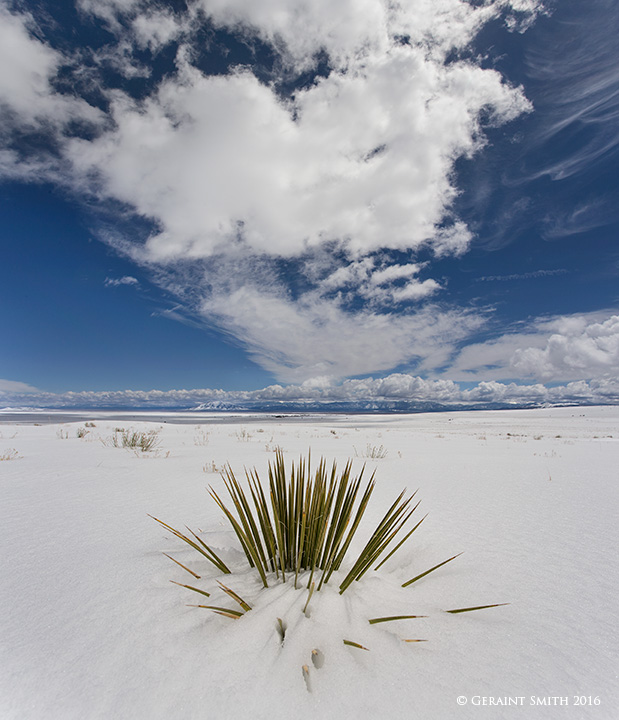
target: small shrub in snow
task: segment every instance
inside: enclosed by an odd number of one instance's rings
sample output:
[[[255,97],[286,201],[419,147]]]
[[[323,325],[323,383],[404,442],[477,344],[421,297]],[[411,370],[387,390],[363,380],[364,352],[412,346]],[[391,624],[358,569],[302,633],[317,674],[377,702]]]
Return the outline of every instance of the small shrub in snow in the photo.
[[[199,446],[206,446],[209,441],[210,433],[203,429],[196,429],[194,437],[194,445]]]
[[[355,452],[358,457],[361,456],[365,458],[374,459],[383,459],[387,456],[388,452],[382,444],[379,446],[373,446],[368,443],[365,450],[361,453],[358,452],[355,447]]]
[[[222,468],[218,466],[213,460],[204,464],[203,468],[203,472],[207,473],[218,474],[222,473]]]
[[[246,428],[241,428],[235,435],[239,441],[244,442],[248,442],[252,437],[252,433],[248,432]]]
[[[8,461],[16,459],[19,457],[17,449],[11,448],[3,452],[0,456],[0,461]]]
[[[159,445],[160,441],[158,437],[158,432],[154,430],[146,432],[127,430],[116,428],[113,436],[106,441],[105,444],[115,447],[130,448],[140,450],[143,452],[148,452],[154,449]]]

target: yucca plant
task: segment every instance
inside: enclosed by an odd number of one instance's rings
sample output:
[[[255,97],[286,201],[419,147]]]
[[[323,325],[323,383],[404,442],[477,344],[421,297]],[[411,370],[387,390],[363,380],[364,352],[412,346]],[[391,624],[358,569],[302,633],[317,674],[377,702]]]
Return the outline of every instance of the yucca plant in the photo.
[[[225,498],[211,486],[208,492],[229,522],[237,537],[250,567],[256,570],[265,588],[275,581],[293,582],[296,589],[301,578],[308,591],[301,610],[301,597],[298,607],[304,616],[310,617],[309,605],[314,592],[318,592],[342,566],[347,570],[339,575],[339,594],[343,593],[370,570],[378,570],[403,546],[425,519],[411,520],[420,503],[412,504],[416,493],[409,496],[403,490],[380,519],[356,557],[349,558],[348,554],[368,507],[375,486],[374,473],[366,483],[363,479],[365,466],[357,476],[352,475],[352,461],[348,461],[339,475],[334,461],[330,469],[322,458],[313,473],[310,468],[310,458],[300,460],[287,474],[282,451],[278,449],[268,469],[268,483],[263,483],[255,470],[246,472],[246,483],[240,483],[229,466],[224,469],[222,479],[229,498]],[[153,518],[168,531],[196,551],[222,574],[231,574],[232,570],[211,546],[191,530],[181,532],[157,518]],[[235,621],[252,610],[252,606],[234,590],[217,580],[219,588],[236,606],[196,604],[189,607],[203,608]],[[409,621],[428,616],[415,614],[387,614],[366,619],[370,626],[407,626]],[[455,555],[406,580],[401,587],[407,588],[459,557]],[[456,608],[444,611],[453,615],[498,607],[505,603]],[[287,641],[287,621],[278,616],[275,628],[281,646]],[[171,581],[176,585],[201,595],[200,603],[212,593],[193,585]],[[315,648],[310,658],[315,669],[322,667],[323,653]],[[355,640],[342,638],[343,644],[355,650],[370,650]],[[311,691],[309,664],[301,666],[307,689]],[[184,564],[167,555],[177,565],[198,580],[200,576]],[[424,638],[402,637],[403,642],[412,644],[427,642]]]
[[[274,463],[269,463],[268,487],[264,487],[255,470],[248,472],[246,487],[237,479],[229,465],[224,471],[223,480],[231,502],[226,503],[213,487],[209,487],[209,492],[232,526],[250,566],[256,569],[265,588],[273,577],[284,582],[293,577],[296,588],[301,573],[309,573],[306,583],[308,589],[315,587],[317,592],[342,565],[368,506],[375,485],[374,474],[363,483],[364,467],[356,478],[352,474],[352,462],[348,462],[340,475],[334,462],[329,470],[325,460],[321,459],[315,472],[310,472],[310,460],[301,459],[287,475],[282,451],[277,450]],[[415,493],[407,498],[403,490],[387,511],[339,584],[341,594],[373,567],[377,569],[402,546],[422,522],[423,518],[396,542],[419,504],[411,506]],[[223,573],[230,573],[229,569],[216,552],[194,533],[189,531],[191,538],[154,517],[164,527],[200,553]]]

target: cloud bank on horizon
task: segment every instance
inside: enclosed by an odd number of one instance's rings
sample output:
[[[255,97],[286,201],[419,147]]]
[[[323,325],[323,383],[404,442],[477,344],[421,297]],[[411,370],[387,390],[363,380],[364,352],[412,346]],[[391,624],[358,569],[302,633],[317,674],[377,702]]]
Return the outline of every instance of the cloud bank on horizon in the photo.
[[[0,175],[10,181],[55,183],[98,209],[99,237],[175,297],[184,311],[218,328],[243,347],[256,363],[293,388],[346,387],[373,393],[371,381],[341,379],[407,368],[402,383],[429,382],[424,394],[441,396],[442,382],[469,381],[505,394],[493,381],[604,382],[619,372],[619,318],[615,309],[520,318],[510,326],[494,327],[491,305],[458,302],[450,296],[441,263],[465,259],[475,232],[458,214],[457,164],[482,152],[488,132],[535,111],[524,90],[469,50],[476,36],[493,22],[523,34],[546,9],[539,0],[413,0],[403,3],[369,0],[329,3],[322,0],[193,0],[171,6],[136,0],[77,0],[77,19],[105,26],[110,41],[95,48],[51,41],[54,19],[0,0],[0,101],[3,117]],[[565,67],[566,84],[554,91],[566,93],[577,84],[588,89],[546,128],[546,141],[577,117],[595,121],[595,107],[611,95],[618,76],[609,62],[603,70],[604,87],[589,90],[583,64]],[[549,219],[547,233],[569,232],[595,221],[585,200],[569,217]],[[575,155],[552,166],[529,168],[527,172],[565,177],[584,168],[584,157]],[[212,58],[223,32],[244,59],[215,67]],[[587,160],[616,148],[617,138],[609,136],[587,150]],[[140,284],[133,276],[105,280],[109,287]],[[536,278],[568,272],[551,268],[527,274]],[[536,58],[537,75],[544,76],[544,58]]]
[[[394,373],[383,378],[349,379],[337,384],[323,378],[305,382],[300,385],[274,385],[251,391],[228,391],[217,389],[88,392],[46,393],[30,387],[14,387],[23,384],[0,381],[1,412],[30,411],[48,408],[74,410],[127,408],[214,411],[254,410],[271,412],[336,410],[347,411],[405,411],[486,407],[534,407],[558,405],[619,404],[619,381],[607,378],[596,380],[571,382],[551,387],[538,383],[525,385],[485,380],[466,390],[451,380],[429,380],[408,374]]]

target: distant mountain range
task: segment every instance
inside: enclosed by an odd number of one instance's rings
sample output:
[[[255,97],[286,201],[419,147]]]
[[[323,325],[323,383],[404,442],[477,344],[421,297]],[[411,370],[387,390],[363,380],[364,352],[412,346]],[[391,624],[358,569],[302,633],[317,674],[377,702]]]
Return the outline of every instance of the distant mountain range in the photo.
[[[604,403],[540,402],[529,401],[460,403],[443,403],[428,401],[386,400],[357,401],[335,400],[330,401],[302,400],[262,400],[237,403],[221,401],[213,401],[190,406],[178,406],[147,404],[115,404],[79,405],[59,404],[55,407],[27,406],[0,408],[0,412],[5,414],[40,413],[63,411],[70,412],[95,411],[118,412],[204,413],[263,414],[403,414],[481,410],[525,409],[579,405],[598,405]]]

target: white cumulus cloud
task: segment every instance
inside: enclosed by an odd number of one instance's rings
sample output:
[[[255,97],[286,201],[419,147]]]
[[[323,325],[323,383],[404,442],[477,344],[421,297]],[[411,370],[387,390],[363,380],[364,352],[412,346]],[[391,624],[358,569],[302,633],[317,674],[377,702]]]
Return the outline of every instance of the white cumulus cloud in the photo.
[[[27,391],[18,387],[3,389],[0,385],[0,402],[9,407],[70,408],[85,409],[124,407],[143,408],[266,409],[281,411],[296,410],[301,406],[309,410],[338,409],[379,411],[396,409],[431,409],[439,406],[451,409],[466,407],[529,407],[571,404],[615,404],[619,402],[619,381],[612,379],[568,382],[550,388],[542,384],[501,383],[494,381],[483,381],[466,390],[449,380],[430,380],[409,374],[395,373],[382,378],[349,379],[339,384],[328,378],[322,378],[296,385],[273,385],[254,391],[225,391],[218,389],[184,389],[165,391],[84,391],[59,394]]]
[[[615,376],[619,375],[619,315],[614,315],[604,321],[592,323],[582,316],[559,318],[547,324],[550,333],[543,347],[520,348],[514,352],[510,364],[520,376],[540,378],[546,380],[562,380],[574,378],[586,378],[602,376],[611,374]]]
[[[436,258],[465,254],[473,235],[453,213],[456,160],[474,155],[484,144],[484,122],[503,124],[532,109],[521,88],[509,86],[497,71],[452,54],[466,47],[484,24],[503,15],[513,24],[535,15],[541,5],[531,0],[495,0],[477,4],[459,0],[413,0],[401,4],[378,0],[264,0],[196,0],[177,12],[136,0],[79,0],[80,11],[105,21],[117,42],[99,50],[93,61],[122,69],[127,77],[143,74],[137,50],[156,52],[171,42],[179,42],[175,68],[137,99],[121,89],[105,88],[103,74],[97,78],[107,105],[105,120],[83,100],[53,89],[54,75],[74,62],[32,35],[29,15],[12,13],[1,5],[0,53],[14,46],[23,59],[14,76],[0,69],[0,96],[23,122],[37,123],[42,115],[57,119],[55,179],[150,223],[152,233],[136,239],[130,234],[109,242],[146,268],[190,309],[227,332],[278,378],[299,381],[318,375],[345,376],[386,370],[405,364],[434,369],[447,361],[458,343],[480,327],[482,316],[438,303],[443,285],[430,268],[413,261],[421,250]],[[250,66],[230,68],[225,74],[207,76],[197,61],[196,29],[207,22],[235,33],[247,43],[266,42],[276,59],[270,83]],[[32,159],[20,158],[10,149],[0,156],[0,170],[39,180],[41,167]],[[284,91],[302,70],[310,73],[321,57],[326,70],[293,91]],[[98,122],[96,131],[72,135],[65,123],[78,117]],[[268,280],[266,287],[255,280],[258,265]],[[221,272],[232,274],[222,283]]]
[[[482,377],[490,379],[512,378],[529,379],[533,378],[543,382],[561,382],[593,379],[616,378],[619,374],[619,315],[607,310],[593,313],[537,319],[497,338],[481,343],[472,344],[464,348],[445,372],[455,380],[474,380]]]
[[[0,132],[5,133],[16,125],[26,125],[26,129],[39,128],[43,131],[73,121],[81,120],[96,121],[100,119],[100,113],[80,98],[58,93],[54,88],[52,82],[65,60],[62,55],[31,34],[36,26],[31,14],[12,14],[4,3],[0,1],[0,106],[3,110],[3,126]]]

